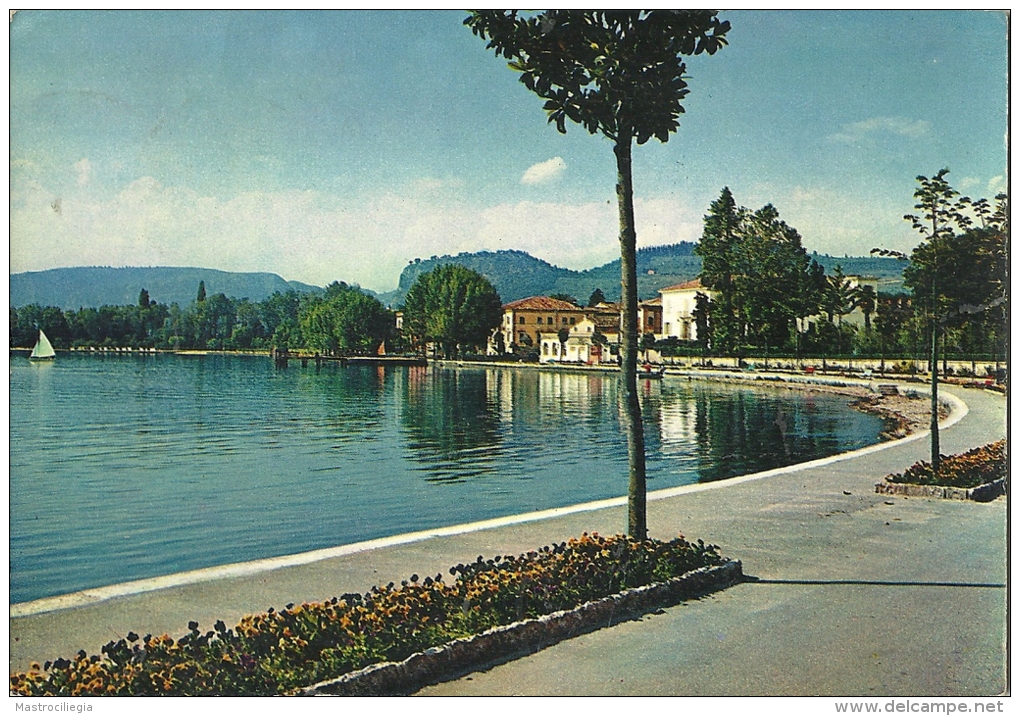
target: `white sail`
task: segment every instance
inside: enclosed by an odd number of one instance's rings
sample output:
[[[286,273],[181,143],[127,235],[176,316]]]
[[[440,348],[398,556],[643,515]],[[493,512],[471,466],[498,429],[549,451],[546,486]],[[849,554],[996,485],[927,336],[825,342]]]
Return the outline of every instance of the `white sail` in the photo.
[[[39,338],[30,356],[30,359],[50,359],[55,357],[55,352],[50,342],[41,329],[39,333]]]

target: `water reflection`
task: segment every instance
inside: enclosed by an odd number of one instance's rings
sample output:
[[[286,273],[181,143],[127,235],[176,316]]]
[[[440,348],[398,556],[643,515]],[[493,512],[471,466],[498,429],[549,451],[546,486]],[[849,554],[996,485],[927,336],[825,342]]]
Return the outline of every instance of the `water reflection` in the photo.
[[[400,416],[406,437],[406,455],[428,473],[423,478],[431,482],[460,481],[468,478],[494,472],[498,458],[500,418],[497,401],[492,399],[488,374],[484,372],[409,367],[406,374]]]
[[[108,358],[69,354],[50,367],[12,359],[10,445],[10,595],[16,601],[216,564],[287,554],[424,529],[620,496],[627,490],[627,446],[620,427],[618,375],[505,368],[324,366],[276,370],[267,358],[237,356],[123,356]],[[645,426],[649,489],[666,488],[811,459],[875,442],[881,421],[847,409],[844,397],[708,384],[669,377],[640,383]]]
[[[707,384],[689,383],[664,386],[657,402],[645,401],[652,414],[652,428],[658,427],[663,457],[671,456],[687,463],[696,471],[699,481],[706,482],[789,465],[874,443],[874,421],[867,416],[850,412],[845,406],[845,401],[836,396],[824,395],[820,405],[816,394],[809,391],[729,388]]]
[[[400,416],[408,438],[407,456],[421,467],[425,480],[440,482],[461,481],[478,475],[499,473],[505,477],[553,479],[554,475],[575,475],[579,463],[605,472],[626,469],[626,444],[621,426],[617,375],[511,369],[443,368],[413,369],[407,373]],[[654,489],[666,482],[705,482],[788,465],[867,445],[875,441],[878,423],[873,417],[850,411],[841,397],[789,389],[752,388],[668,378],[640,383],[650,489]]]

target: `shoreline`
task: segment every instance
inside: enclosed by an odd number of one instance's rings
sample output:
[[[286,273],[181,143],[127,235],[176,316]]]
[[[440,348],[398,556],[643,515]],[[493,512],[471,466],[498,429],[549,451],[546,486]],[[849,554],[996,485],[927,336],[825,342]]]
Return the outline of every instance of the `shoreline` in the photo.
[[[218,565],[90,588],[8,605],[10,617],[15,618],[66,610],[123,597],[158,591],[174,587],[255,575],[388,547],[417,543],[435,538],[459,535],[627,505],[627,495],[622,496],[394,535],[281,556]],[[782,474],[792,473],[850,459],[922,437],[927,431],[915,432],[920,422],[917,417],[896,412],[920,404],[926,417],[929,403],[906,395],[889,396],[873,393],[866,386],[799,381],[795,383],[780,382],[766,377],[758,387],[783,387],[799,390],[826,392],[838,395],[875,398],[874,409],[898,415],[906,430],[901,436],[889,437],[881,432],[879,442],[855,450],[782,467],[708,482],[676,486],[647,492],[647,501],[651,502],[679,495],[717,489]],[[941,427],[948,427],[962,419],[968,412],[965,402],[947,392],[941,400],[953,407],[940,422]],[[735,374],[740,380],[723,381],[733,383],[751,382],[739,374]],[[859,409],[852,400],[849,407]]]
[[[883,374],[879,376],[870,376],[839,373],[807,373],[760,369],[744,372],[723,368],[687,367],[663,364],[664,377],[679,377],[725,383],[732,385],[751,385],[759,387],[780,387],[799,390],[812,390],[851,397],[849,408],[881,417],[886,423],[879,436],[884,441],[906,437],[920,429],[926,429],[930,419],[930,407],[918,399],[930,394],[929,384],[909,374]],[[495,361],[437,360],[429,362],[444,368],[515,368],[575,374],[591,373],[610,374],[619,372],[619,366],[586,366],[555,363],[506,363]],[[890,395],[880,393],[877,386],[883,384],[897,384],[898,394]],[[955,387],[978,387],[952,379],[940,379],[940,385]],[[944,404],[940,410],[940,421],[948,417],[949,413]]]
[[[968,653],[968,679],[953,686],[970,692],[1000,689],[1002,614],[1001,568],[1004,498],[985,505],[876,496],[874,482],[924,457],[923,431],[902,440],[890,441],[776,474],[734,478],[724,490],[702,485],[679,495],[657,493],[649,503],[649,536],[669,540],[679,533],[719,545],[723,553],[742,559],[747,574],[760,578],[711,599],[596,632],[486,671],[424,690],[423,694],[507,694],[644,695],[876,693],[942,692],[944,667],[960,663],[959,644],[980,645]],[[627,521],[623,505],[387,547],[269,572],[181,586],[9,620],[10,670],[26,670],[31,662],[78,652],[95,653],[117,633],[183,634],[190,619],[208,626],[290,603],[313,602],[422,574],[435,573],[480,555],[520,553],[587,531],[615,535]],[[1005,401],[987,391],[967,390],[943,437],[946,451],[961,452],[1005,433]],[[944,588],[950,583],[980,585],[981,606],[949,631],[930,613],[957,605],[960,592]],[[936,664],[936,669],[873,670],[875,645],[898,649],[906,663]],[[892,642],[886,619],[853,619],[847,615],[872,614],[875,604],[884,604],[901,628]],[[712,669],[678,669],[677,654],[687,663],[711,663]],[[827,672],[819,673],[816,653],[833,655]],[[995,550],[986,560],[970,560],[975,550]],[[619,674],[620,681],[601,678],[607,669]]]

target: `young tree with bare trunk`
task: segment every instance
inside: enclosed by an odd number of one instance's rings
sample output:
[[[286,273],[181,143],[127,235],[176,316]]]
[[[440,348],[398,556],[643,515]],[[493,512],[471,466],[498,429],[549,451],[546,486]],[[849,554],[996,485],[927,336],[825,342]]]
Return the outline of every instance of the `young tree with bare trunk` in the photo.
[[[612,142],[617,165],[617,194],[621,252],[622,318],[622,374],[624,386],[624,419],[629,454],[628,533],[639,540],[647,537],[644,441],[636,374],[638,353],[636,243],[631,162],[633,143],[643,144],[653,137],[664,143],[678,129],[683,100],[688,93],[684,57],[704,53],[713,54],[725,44],[730,22],[718,20],[714,11],[691,10],[619,11],[552,10],[541,13],[521,13],[511,10],[474,10],[464,22],[500,56],[510,60],[509,67],[521,73],[521,81],[544,100],[549,119],[564,134],[567,119],[582,125],[591,134],[600,133]]]

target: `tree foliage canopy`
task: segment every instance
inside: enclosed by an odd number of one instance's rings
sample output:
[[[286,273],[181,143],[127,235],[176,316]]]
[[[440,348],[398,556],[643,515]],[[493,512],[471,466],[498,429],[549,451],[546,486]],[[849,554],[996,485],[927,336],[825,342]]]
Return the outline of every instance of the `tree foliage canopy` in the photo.
[[[168,305],[151,300],[145,290],[137,303],[67,311],[33,304],[10,311],[10,340],[12,346],[31,346],[41,327],[58,348],[79,347],[139,347],[164,349],[263,350],[271,347],[353,351],[372,350],[393,332],[393,315],[375,299],[364,294],[358,288],[335,282],[327,288],[325,297],[292,291],[276,292],[260,302],[229,298],[222,293],[213,294],[182,307],[175,303]]]
[[[493,331],[502,321],[502,304],[498,294],[486,277],[460,265],[447,264],[419,276],[407,293],[404,310],[404,331],[416,345],[422,346],[427,342],[436,342],[442,345],[447,356],[452,357],[462,349],[484,347]]]
[[[723,352],[735,352],[744,344],[777,348],[789,339],[793,319],[816,313],[824,274],[819,265],[810,259],[803,247],[799,233],[781,219],[777,210],[769,204],[754,212],[737,205],[729,189],[725,187],[705,217],[704,231],[696,251],[702,258],[701,282],[717,293],[711,313],[714,348]]]
[[[826,314],[830,323],[837,319],[841,322],[842,317],[852,311],[855,306],[855,292],[841,267],[838,263],[832,275],[828,277],[821,293],[821,308]]]
[[[969,352],[992,349],[993,353],[1005,352],[1009,337],[1008,274],[1008,196],[1003,193],[996,195],[994,207],[984,198],[975,200],[959,195],[946,179],[949,169],[943,169],[931,178],[919,176],[915,208],[923,212],[922,216],[905,215],[922,237],[922,241],[909,255],[910,262],[904,273],[904,284],[912,290],[914,304],[922,313],[930,338],[933,363],[937,353],[937,336],[942,335],[945,348]]]
[[[478,37],[489,40],[488,47],[510,61],[509,67],[521,73],[521,82],[545,100],[544,108],[559,132],[566,133],[566,119],[580,124],[591,133],[601,133],[613,141],[632,134],[640,145],[654,137],[666,143],[669,133],[677,131],[683,100],[688,93],[683,56],[714,53],[725,44],[730,22],[719,20],[713,10],[596,11],[553,10],[527,16],[515,10],[482,10],[474,12],[464,21]]]
[[[587,304],[588,307],[594,307],[601,303],[606,303],[606,298],[600,287],[596,287],[589,297]]]
[[[326,289],[325,298],[314,297],[308,300],[308,305],[301,315],[300,326],[308,346],[320,351],[333,352],[361,352],[373,350],[393,332],[392,314],[376,299],[342,282],[332,282]]]
[[[922,241],[910,254],[910,263],[904,272],[904,284],[911,289],[918,304],[925,307],[929,315],[944,323],[959,322],[964,317],[1003,305],[1006,299],[1008,280],[1008,198],[1006,194],[996,195],[994,209],[986,199],[973,200],[958,193],[945,178],[949,170],[944,168],[930,178],[918,175],[918,187],[914,194],[921,216],[909,214],[904,217],[922,235]]]

